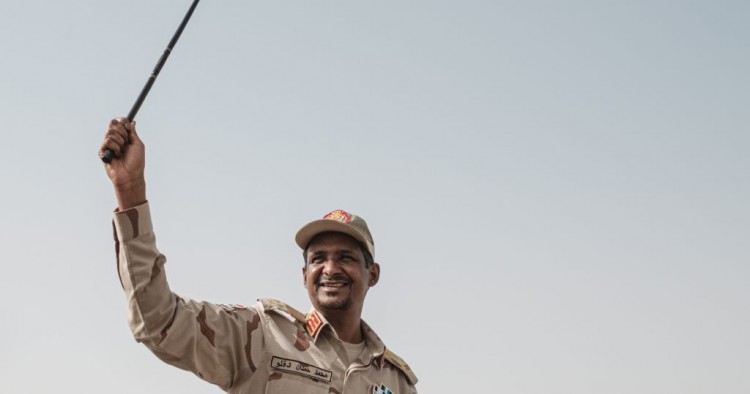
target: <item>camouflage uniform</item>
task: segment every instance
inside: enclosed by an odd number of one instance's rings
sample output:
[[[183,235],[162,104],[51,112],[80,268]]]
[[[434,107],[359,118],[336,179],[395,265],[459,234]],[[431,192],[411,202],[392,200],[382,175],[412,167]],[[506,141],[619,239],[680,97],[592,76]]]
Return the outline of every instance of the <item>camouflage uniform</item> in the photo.
[[[250,308],[239,305],[219,305],[187,299],[172,293],[167,282],[164,267],[166,259],[156,248],[148,203],[114,214],[115,242],[120,280],[128,298],[130,327],[137,341],[142,342],[163,361],[189,371],[231,393],[358,393],[391,392],[401,394],[415,394],[417,379],[407,364],[387,349],[371,328],[362,321],[366,349],[350,366],[343,363],[345,351],[335,332],[322,315],[313,310],[306,315],[276,300],[261,300]]]

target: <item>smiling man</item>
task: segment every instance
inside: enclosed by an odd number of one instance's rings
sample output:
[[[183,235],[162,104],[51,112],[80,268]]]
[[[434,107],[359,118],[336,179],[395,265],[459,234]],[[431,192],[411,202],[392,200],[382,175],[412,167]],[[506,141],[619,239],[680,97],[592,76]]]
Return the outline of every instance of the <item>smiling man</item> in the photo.
[[[176,295],[169,288],[164,267],[167,258],[157,250],[145,188],[145,148],[136,131],[135,125],[123,117],[111,120],[99,156],[110,148],[117,157],[104,167],[115,189],[118,207],[114,215],[115,245],[119,277],[128,299],[129,323],[134,336],[163,361],[189,371],[231,393],[332,393],[415,394],[417,379],[407,364],[387,348],[376,334],[361,318],[367,291],[379,281],[380,267],[375,261],[374,242],[364,219],[339,209],[305,225],[296,234],[295,241],[303,251],[302,279],[313,307],[306,315],[279,301],[264,299],[252,306],[213,304]]]

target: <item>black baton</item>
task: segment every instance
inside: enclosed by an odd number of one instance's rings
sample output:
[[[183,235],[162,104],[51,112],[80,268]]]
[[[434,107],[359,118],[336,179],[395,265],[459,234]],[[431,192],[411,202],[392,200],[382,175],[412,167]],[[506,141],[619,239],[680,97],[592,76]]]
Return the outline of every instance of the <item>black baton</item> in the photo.
[[[146,83],[132,107],[127,118],[129,122],[133,121],[140,108],[174,47],[191,17],[199,1],[200,0],[194,0],[178,28],[158,61]],[[100,159],[105,163],[110,163],[115,157],[114,151],[106,149]]]

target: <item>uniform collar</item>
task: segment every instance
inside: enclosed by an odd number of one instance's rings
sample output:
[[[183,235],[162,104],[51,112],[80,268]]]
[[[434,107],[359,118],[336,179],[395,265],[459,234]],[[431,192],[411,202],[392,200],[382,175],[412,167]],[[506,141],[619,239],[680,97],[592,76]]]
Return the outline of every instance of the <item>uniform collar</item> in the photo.
[[[379,369],[383,364],[383,359],[386,351],[384,343],[374,331],[364,320],[360,320],[362,333],[372,360]],[[326,330],[326,326],[331,331],[331,335],[337,337],[330,324],[323,315],[313,308],[305,317],[305,328],[309,336],[317,343],[318,339],[322,332]]]
[[[379,370],[382,366],[385,353],[386,349],[384,344],[377,334],[372,329],[364,320],[361,320],[362,333],[365,339],[368,350],[371,355],[371,359]]]

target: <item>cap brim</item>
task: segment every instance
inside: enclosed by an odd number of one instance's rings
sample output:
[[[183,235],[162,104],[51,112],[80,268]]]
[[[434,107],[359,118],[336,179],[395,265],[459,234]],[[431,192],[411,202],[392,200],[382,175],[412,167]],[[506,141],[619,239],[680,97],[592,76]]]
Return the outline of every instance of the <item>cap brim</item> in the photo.
[[[334,220],[326,219],[320,219],[309,223],[302,227],[297,233],[295,237],[295,241],[300,248],[304,250],[306,249],[310,241],[318,234],[326,232],[336,232],[343,233],[352,237],[365,246],[368,244],[364,236],[351,226],[347,224]]]

